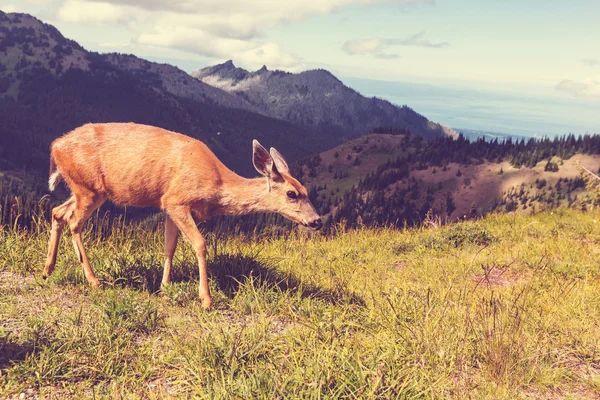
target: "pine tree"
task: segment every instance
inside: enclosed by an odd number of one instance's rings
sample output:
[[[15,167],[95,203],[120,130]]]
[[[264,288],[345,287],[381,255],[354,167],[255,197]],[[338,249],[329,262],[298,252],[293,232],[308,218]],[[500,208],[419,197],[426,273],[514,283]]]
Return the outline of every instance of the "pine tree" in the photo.
[[[452,194],[449,192],[448,191],[446,198],[446,212],[448,216],[450,216],[456,208],[455,204],[453,200]]]
[[[477,216],[477,207],[475,202],[472,202],[469,213],[469,217],[472,218],[476,218]]]

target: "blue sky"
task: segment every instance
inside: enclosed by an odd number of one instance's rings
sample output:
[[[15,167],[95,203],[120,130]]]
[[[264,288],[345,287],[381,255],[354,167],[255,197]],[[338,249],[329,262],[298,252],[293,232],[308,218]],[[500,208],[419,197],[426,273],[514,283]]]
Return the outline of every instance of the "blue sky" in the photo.
[[[1,10],[28,12],[56,26],[64,34],[91,50],[103,52],[117,51],[175,64],[187,71],[230,59],[243,68],[256,69],[265,64],[270,68],[298,71],[325,67],[365,94],[379,96],[401,104],[407,104],[431,118],[455,127],[526,133],[600,132],[600,95],[600,1],[594,0],[434,0],[328,0],[312,1],[258,0],[247,2],[235,0],[0,0]]]

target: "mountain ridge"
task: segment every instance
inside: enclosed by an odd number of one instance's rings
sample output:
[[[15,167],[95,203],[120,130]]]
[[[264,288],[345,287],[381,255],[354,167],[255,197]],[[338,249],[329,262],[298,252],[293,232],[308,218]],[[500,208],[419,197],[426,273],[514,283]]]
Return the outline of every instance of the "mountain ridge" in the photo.
[[[353,137],[360,136],[372,129],[384,126],[397,129],[404,129],[408,132],[430,139],[444,135],[455,137],[459,136],[454,130],[431,121],[407,106],[398,107],[388,101],[374,97],[368,98],[363,96],[355,90],[343,84],[341,80],[325,69],[317,69],[294,73],[269,69],[265,66],[256,71],[249,71],[235,66],[231,59],[223,63],[203,68],[190,74],[195,78],[210,85],[238,95],[265,112],[274,117],[311,126],[338,126],[351,132]]]

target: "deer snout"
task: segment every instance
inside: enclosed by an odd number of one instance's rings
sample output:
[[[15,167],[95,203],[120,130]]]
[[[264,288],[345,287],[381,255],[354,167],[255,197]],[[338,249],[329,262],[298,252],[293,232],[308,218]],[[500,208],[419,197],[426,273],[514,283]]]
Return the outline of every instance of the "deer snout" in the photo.
[[[320,230],[323,226],[322,220],[319,218],[316,219],[308,224],[309,227],[316,230]]]

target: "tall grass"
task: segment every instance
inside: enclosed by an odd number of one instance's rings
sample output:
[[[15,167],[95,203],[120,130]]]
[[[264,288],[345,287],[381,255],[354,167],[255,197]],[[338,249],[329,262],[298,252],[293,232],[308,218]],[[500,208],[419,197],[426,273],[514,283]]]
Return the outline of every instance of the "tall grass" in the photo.
[[[174,284],[159,293],[163,256],[161,221],[140,225],[111,222],[111,230],[104,229],[100,218],[87,225],[84,239],[93,267],[103,283],[103,290],[88,289],[70,245],[63,237],[55,275],[48,281],[39,280],[46,250],[48,224],[42,218],[28,231],[6,227],[0,233],[0,396],[24,393],[53,397],[99,397],[310,398],[594,398],[600,397],[600,228],[600,212],[561,210],[532,216],[490,215],[484,219],[445,226],[404,230],[360,229],[326,237],[295,230],[285,238],[218,237],[210,234],[208,260],[215,303],[214,311],[204,312],[197,299],[197,267],[190,245],[180,242],[174,262]]]

